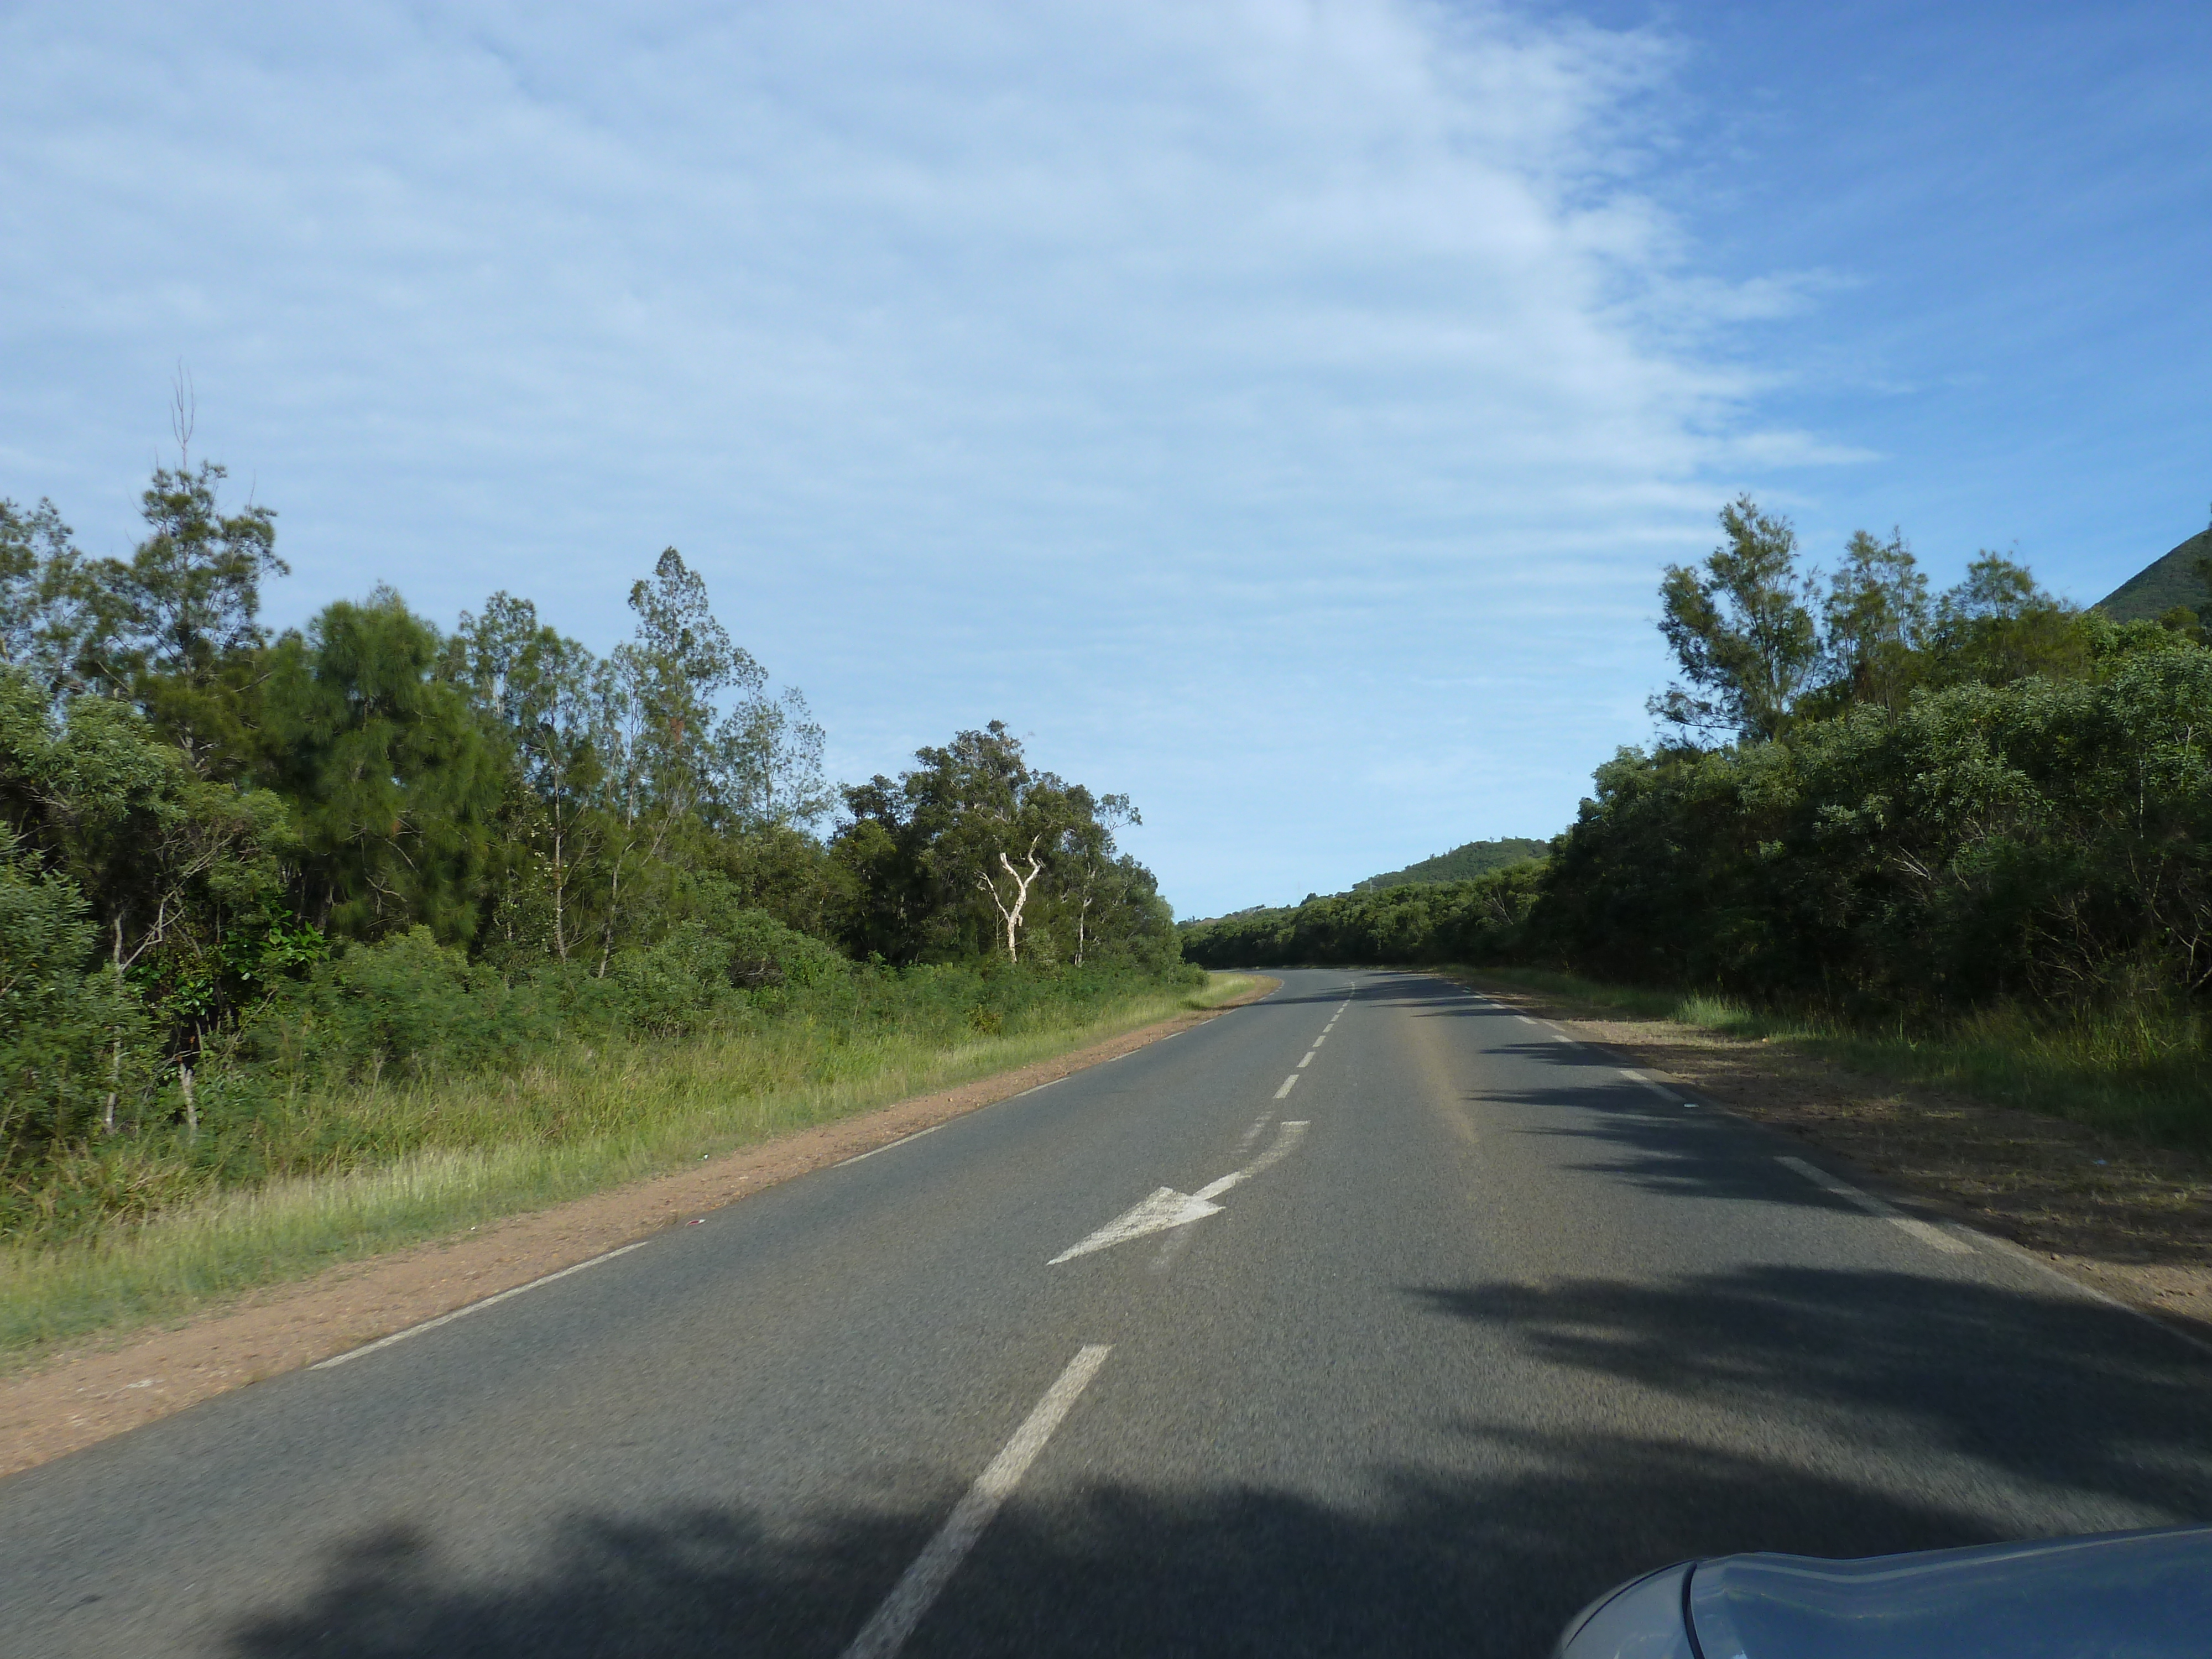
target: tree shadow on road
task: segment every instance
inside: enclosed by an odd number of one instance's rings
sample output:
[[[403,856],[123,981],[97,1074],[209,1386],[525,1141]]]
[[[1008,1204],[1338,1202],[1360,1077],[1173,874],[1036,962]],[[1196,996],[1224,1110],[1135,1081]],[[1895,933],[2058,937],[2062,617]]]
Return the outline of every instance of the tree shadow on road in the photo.
[[[1979,1541],[1995,1534],[1982,1518],[1684,1445],[1622,1436],[1490,1437],[1481,1477],[1382,1470],[1364,1502],[1334,1505],[1281,1491],[1192,1482],[1172,1492],[1096,1481],[1065,1497],[1021,1497],[1002,1512],[905,1651],[931,1655],[1447,1655],[1538,1659],[1577,1607],[1626,1577],[1673,1559],[1757,1547],[1850,1554]],[[234,1630],[231,1650],[246,1659],[413,1659],[464,1654],[490,1659],[839,1654],[938,1517],[850,1514],[767,1520],[736,1506],[625,1517],[576,1512],[553,1522],[539,1558],[520,1575],[457,1570],[433,1539],[400,1524],[333,1550],[321,1585],[294,1606],[267,1608]]]
[[[1436,1309],[1513,1337],[1528,1352],[1556,1366],[1624,1380],[1732,1418],[1784,1417],[1895,1456],[1967,1459],[1997,1474],[2083,1501],[2148,1506],[2177,1519],[2212,1516],[2212,1362],[2129,1311],[2071,1295],[2027,1293],[1984,1283],[1893,1272],[1757,1265],[1665,1283],[1607,1279],[1423,1288],[1410,1292]]]

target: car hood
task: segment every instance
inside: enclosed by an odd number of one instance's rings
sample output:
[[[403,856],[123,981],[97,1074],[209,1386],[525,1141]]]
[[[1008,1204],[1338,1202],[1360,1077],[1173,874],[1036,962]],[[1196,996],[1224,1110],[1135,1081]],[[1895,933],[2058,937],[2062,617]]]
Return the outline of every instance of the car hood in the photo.
[[[1686,1607],[1701,1659],[2169,1659],[2177,1655],[2212,1653],[2212,1525],[1848,1560],[1753,1553],[1699,1563],[1689,1570]]]

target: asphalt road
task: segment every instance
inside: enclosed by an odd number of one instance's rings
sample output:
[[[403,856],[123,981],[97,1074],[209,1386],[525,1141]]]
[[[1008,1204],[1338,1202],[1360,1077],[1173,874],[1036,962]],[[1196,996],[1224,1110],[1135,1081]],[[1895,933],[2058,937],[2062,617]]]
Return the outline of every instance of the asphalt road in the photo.
[[[0,1650],[10,1655],[452,1656],[1318,1653],[1539,1656],[1577,1606],[1617,1579],[1672,1559],[1750,1548],[1855,1555],[2212,1517],[2212,1357],[1984,1241],[1884,1218],[1780,1160],[1794,1145],[1623,1075],[1614,1060],[1433,979],[1302,970],[1267,1001],[854,1162],[777,1188],[588,1269],[343,1364],[276,1378],[0,1484]]]

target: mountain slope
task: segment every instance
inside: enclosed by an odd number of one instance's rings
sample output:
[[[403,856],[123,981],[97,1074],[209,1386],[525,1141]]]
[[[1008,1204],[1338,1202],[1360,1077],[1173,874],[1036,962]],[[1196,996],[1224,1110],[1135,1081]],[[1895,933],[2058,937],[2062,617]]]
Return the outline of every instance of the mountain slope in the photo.
[[[1352,891],[1367,891],[1401,885],[1464,880],[1511,864],[1544,856],[1549,849],[1547,842],[1524,838],[1504,838],[1470,842],[1396,871],[1374,876],[1356,884]]]
[[[2212,594],[2197,569],[2197,560],[2212,556],[2212,528],[2185,540],[2130,579],[2097,605],[2118,622],[2157,618],[2177,605],[2192,608],[2212,602]]]

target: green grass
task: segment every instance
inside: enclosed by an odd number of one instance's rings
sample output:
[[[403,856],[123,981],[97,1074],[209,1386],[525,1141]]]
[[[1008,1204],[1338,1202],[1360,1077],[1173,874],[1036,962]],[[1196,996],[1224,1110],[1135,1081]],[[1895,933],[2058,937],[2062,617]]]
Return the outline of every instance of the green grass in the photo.
[[[1209,970],[1206,984],[1193,991],[1183,1001],[1191,1009],[1204,1010],[1214,1008],[1260,988],[1271,990],[1281,982],[1267,975]]]
[[[288,1115],[288,1134],[343,1139],[354,1125],[373,1121],[384,1141],[413,1148],[395,1157],[185,1199],[135,1224],[113,1224],[82,1241],[0,1249],[0,1370],[34,1363],[58,1342],[175,1318],[256,1287],[307,1277],[325,1267],[608,1188],[892,1102],[1024,1066],[1196,1008],[1213,1007],[1253,988],[1252,976],[1216,974],[1194,990],[1160,988],[1079,1010],[1047,1010],[1024,1030],[951,1042],[891,1032],[854,1042],[799,1018],[681,1042],[573,1044],[514,1073],[349,1088],[302,1097]]]
[[[1486,968],[1468,970],[1472,976],[1598,1010],[1677,1023],[1795,1048],[1888,1082],[1938,1087],[1983,1102],[2062,1117],[2122,1138],[2203,1152],[2212,1151],[2212,1061],[2201,1016],[2155,1005],[2087,1010],[2066,1017],[2039,1016],[2017,1006],[1996,1006],[1935,1030],[1875,1029],[1817,1012],[1764,1010],[1708,993],[1671,992],[1606,985],[1559,972]]]

